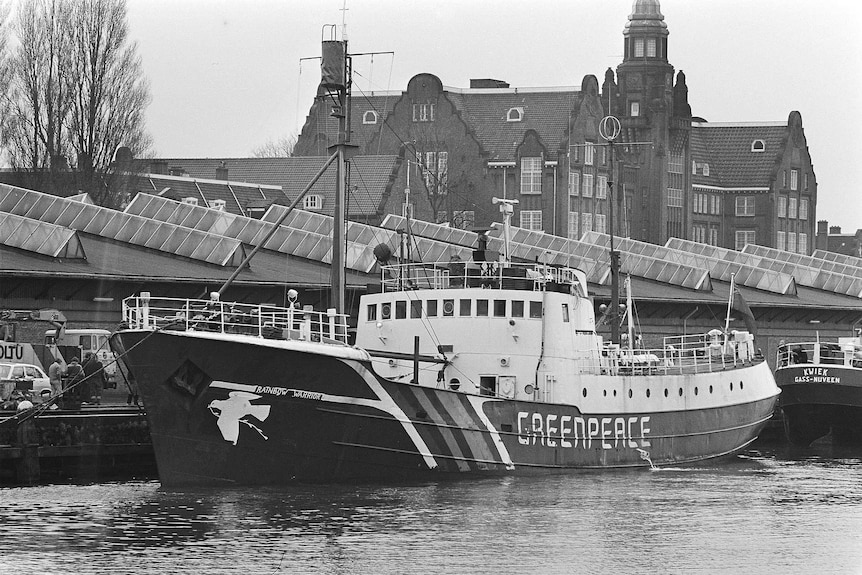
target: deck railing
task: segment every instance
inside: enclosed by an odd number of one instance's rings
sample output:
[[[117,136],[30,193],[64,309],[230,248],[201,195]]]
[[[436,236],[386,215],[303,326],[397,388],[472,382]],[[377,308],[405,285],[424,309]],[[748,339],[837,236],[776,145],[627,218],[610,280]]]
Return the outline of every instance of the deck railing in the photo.
[[[173,331],[191,330],[253,336],[271,339],[296,340],[347,344],[347,316],[330,310],[324,313],[293,307],[285,308],[267,305],[257,305],[209,300],[153,297],[143,291],[140,295],[124,299],[122,308],[123,320],[131,329],[157,329]]]
[[[797,342],[778,345],[776,365],[782,367],[800,364],[831,365],[862,368],[862,344],[846,343],[822,342]]]
[[[498,262],[466,262],[454,261],[443,267],[430,264],[400,264],[383,266],[381,279],[383,290],[387,292],[417,289],[454,289],[463,288],[516,289],[538,291],[546,289],[567,290],[572,286],[581,286],[586,296],[585,275],[576,269],[538,264],[502,264]]]
[[[750,364],[763,359],[756,354],[751,337],[745,331],[725,340],[724,336],[714,333],[664,337],[662,349],[629,348],[606,343],[601,350],[600,372],[611,375],[668,375],[713,372]]]

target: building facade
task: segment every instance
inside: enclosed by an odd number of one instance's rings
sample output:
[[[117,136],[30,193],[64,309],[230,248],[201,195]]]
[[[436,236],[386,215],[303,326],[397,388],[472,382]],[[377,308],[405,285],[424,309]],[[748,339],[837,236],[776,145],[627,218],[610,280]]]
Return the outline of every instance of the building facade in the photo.
[[[813,250],[817,184],[798,111],[790,113],[787,122],[715,124],[692,115],[684,72],[676,72],[669,60],[668,30],[658,0],[636,0],[623,33],[624,58],[615,70],[607,69],[600,87],[596,76],[585,75],[579,87],[515,88],[500,80],[476,79],[467,89],[446,87],[434,74],[414,75],[404,91],[365,94],[352,99],[350,114],[351,140],[363,154],[395,154],[403,160],[385,211],[402,214],[411,209],[414,217],[463,228],[484,227],[500,219],[492,198],[517,199],[514,223],[522,227],[577,239],[587,231],[611,232],[634,239],[661,244],[674,237],[735,249],[754,243],[806,254]],[[337,137],[337,123],[324,99],[317,99],[310,110],[294,151],[298,155],[323,155]],[[601,135],[600,122],[610,114],[619,119],[620,129],[612,144]]]

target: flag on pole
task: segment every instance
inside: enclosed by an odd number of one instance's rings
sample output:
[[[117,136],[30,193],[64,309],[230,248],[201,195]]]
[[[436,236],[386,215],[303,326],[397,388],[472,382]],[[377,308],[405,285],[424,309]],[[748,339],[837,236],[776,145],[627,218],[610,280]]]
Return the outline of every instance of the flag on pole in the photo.
[[[742,314],[747,330],[751,333],[756,336],[756,325],[754,316],[747,303],[738,289],[734,288],[732,303],[732,308]]]

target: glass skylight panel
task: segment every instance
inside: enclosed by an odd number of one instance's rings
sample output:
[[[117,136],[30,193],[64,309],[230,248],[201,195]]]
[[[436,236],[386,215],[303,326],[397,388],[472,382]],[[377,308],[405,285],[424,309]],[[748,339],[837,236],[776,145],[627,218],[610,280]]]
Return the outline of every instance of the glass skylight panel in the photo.
[[[14,214],[0,212],[0,243],[9,246],[53,257],[84,259],[85,255],[83,248],[75,231],[49,223],[22,217]]]

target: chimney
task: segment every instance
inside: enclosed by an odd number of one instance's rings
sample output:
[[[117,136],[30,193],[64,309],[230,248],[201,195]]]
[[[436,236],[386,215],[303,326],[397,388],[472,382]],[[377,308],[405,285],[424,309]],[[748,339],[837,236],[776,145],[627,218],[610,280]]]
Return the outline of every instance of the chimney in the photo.
[[[841,227],[839,226],[830,226],[829,229],[829,235],[840,235],[841,233]]]
[[[169,171],[171,176],[174,176],[187,177],[188,175],[182,167],[178,166],[172,166]]]
[[[168,166],[167,161],[163,160],[153,160],[150,165],[150,172],[154,174],[163,175],[168,175]]]
[[[216,169],[216,174],[215,179],[219,180],[223,180],[228,181],[228,169],[226,165],[226,162],[222,161]]]
[[[816,234],[820,236],[824,236],[827,234],[828,224],[828,220],[819,220],[817,223],[817,230]]]
[[[506,88],[510,87],[509,83],[500,80],[490,79],[470,79],[470,89],[483,89]]]

